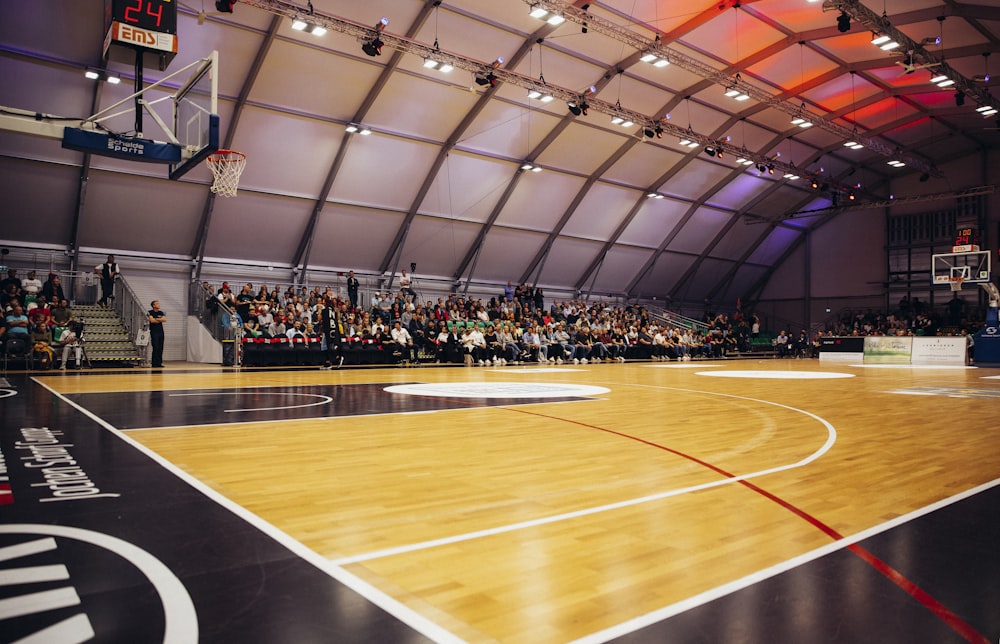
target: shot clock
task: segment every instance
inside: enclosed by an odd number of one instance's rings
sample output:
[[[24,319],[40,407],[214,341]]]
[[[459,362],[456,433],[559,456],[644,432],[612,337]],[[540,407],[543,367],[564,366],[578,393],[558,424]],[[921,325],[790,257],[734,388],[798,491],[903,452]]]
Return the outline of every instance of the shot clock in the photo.
[[[952,248],[952,253],[976,252],[980,251],[980,242],[977,229],[967,227],[958,229]]]
[[[133,63],[141,56],[142,67],[165,70],[177,52],[177,0],[106,0],[107,29],[104,45],[105,57],[122,63]]]

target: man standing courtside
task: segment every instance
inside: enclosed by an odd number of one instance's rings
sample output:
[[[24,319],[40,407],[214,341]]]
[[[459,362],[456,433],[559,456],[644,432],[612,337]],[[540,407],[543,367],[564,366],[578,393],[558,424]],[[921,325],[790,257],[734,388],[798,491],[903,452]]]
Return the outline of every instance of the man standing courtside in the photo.
[[[166,316],[160,309],[160,304],[158,300],[151,301],[151,308],[146,315],[150,326],[150,343],[152,347],[152,351],[151,366],[155,368],[163,368],[164,329],[162,325],[166,320]]]

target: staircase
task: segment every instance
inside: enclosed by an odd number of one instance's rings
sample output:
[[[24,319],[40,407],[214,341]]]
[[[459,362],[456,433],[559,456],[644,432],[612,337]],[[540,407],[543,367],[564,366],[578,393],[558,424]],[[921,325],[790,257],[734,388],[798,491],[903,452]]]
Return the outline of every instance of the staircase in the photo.
[[[119,319],[114,309],[106,308],[95,305],[76,305],[72,307],[74,319],[85,323],[84,332],[86,357],[94,367],[138,366],[144,360],[129,337],[128,332]]]

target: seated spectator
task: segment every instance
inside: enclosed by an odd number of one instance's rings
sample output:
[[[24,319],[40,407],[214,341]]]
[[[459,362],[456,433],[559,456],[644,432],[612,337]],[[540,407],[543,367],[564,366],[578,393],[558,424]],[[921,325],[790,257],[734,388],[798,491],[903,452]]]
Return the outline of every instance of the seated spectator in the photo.
[[[40,364],[42,369],[48,369],[53,366],[55,358],[54,352],[51,347],[52,339],[51,331],[47,325],[32,325],[30,342],[31,341],[34,353]]]
[[[30,336],[29,321],[19,301],[14,301],[9,312],[5,317],[8,337],[21,337],[27,340]]]
[[[69,308],[67,300],[63,299],[58,302],[58,304],[52,307],[51,326],[56,327],[67,327],[73,319],[73,315],[71,309]]]
[[[407,329],[402,326],[401,321],[396,320],[389,335],[390,340],[390,344],[394,345],[394,353],[398,350],[404,363],[417,362],[416,352],[413,340]]]
[[[63,290],[59,276],[51,272],[48,279],[43,285],[40,295],[44,295],[48,302],[52,303],[61,301],[67,298]]]
[[[785,357],[790,355],[792,349],[789,336],[783,328],[774,339],[774,344],[778,357]]]
[[[71,350],[75,352],[75,365],[78,369],[82,367],[82,337],[83,325],[78,322],[74,322],[62,332],[58,340],[58,345],[63,348],[60,369],[64,370],[67,368],[68,360]]]
[[[45,296],[40,295],[28,311],[29,320],[31,324],[42,324],[48,327],[52,325],[51,310]]]

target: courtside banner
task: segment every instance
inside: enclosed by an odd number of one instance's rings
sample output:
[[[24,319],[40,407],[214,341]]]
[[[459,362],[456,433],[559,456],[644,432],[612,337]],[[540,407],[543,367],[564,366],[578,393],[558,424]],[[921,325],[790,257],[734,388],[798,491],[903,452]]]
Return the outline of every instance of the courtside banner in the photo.
[[[866,336],[864,342],[864,362],[882,364],[907,364],[911,363],[912,345],[913,337],[881,336]]]
[[[962,337],[913,337],[912,355],[911,360],[913,364],[965,365],[966,339]]]

